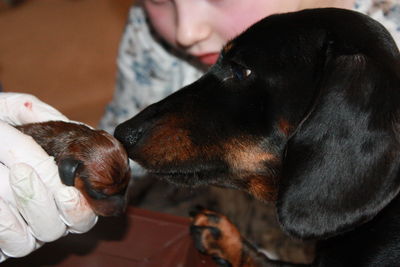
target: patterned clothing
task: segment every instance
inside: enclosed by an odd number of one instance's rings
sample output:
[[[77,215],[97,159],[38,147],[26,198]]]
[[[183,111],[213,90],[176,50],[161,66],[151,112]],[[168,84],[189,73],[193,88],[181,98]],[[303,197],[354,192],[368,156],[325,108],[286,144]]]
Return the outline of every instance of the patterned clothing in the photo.
[[[160,100],[180,88],[192,82],[201,76],[203,72],[181,56],[175,51],[169,48],[164,44],[151,32],[143,10],[140,6],[133,6],[130,11],[128,20],[120,46],[117,62],[118,69],[116,89],[112,102],[107,106],[105,114],[99,126],[109,132],[113,132],[116,125],[128,119],[149,105]],[[398,45],[400,45],[400,0],[356,0],[354,10],[367,14],[382,23],[392,34]]]
[[[160,100],[180,88],[192,82],[201,76],[203,72],[193,66],[189,60],[185,60],[175,51],[169,48],[159,40],[151,31],[142,8],[138,6],[133,6],[130,11],[128,20],[120,46],[119,53],[117,60],[117,78],[116,89],[112,102],[107,106],[104,118],[101,120],[100,127],[112,133],[116,125],[128,119],[149,105]]]

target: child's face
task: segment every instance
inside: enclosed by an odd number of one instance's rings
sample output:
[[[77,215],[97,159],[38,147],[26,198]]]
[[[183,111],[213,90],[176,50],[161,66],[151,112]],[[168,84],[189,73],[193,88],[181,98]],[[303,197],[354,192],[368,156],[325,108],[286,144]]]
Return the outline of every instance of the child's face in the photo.
[[[298,10],[301,0],[144,0],[144,5],[153,26],[160,36],[164,38],[170,44],[196,57],[203,63],[209,65],[214,64],[217,59],[219,51],[225,43],[243,31],[248,27],[262,18],[272,14]]]

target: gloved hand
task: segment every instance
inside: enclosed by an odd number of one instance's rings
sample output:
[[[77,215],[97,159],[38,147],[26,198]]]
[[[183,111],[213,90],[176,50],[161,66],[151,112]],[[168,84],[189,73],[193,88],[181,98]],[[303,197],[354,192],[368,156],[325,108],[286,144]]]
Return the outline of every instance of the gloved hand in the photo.
[[[0,262],[9,257],[23,257],[39,247],[45,242],[51,242],[70,232],[79,233],[86,232],[94,226],[97,221],[97,217],[89,206],[83,196],[76,188],[63,185],[59,177],[57,166],[53,158],[48,155],[31,137],[23,134],[10,125],[17,125],[27,123],[54,120],[69,121],[66,117],[50,106],[42,102],[32,95],[13,93],[0,93]]]

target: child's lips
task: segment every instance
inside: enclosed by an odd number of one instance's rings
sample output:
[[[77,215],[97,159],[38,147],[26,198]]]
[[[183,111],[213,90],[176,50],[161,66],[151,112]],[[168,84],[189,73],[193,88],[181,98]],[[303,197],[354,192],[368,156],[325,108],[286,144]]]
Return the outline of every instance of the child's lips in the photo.
[[[201,54],[196,56],[201,62],[207,65],[211,65],[215,64],[219,56],[219,53],[208,53],[206,54]]]

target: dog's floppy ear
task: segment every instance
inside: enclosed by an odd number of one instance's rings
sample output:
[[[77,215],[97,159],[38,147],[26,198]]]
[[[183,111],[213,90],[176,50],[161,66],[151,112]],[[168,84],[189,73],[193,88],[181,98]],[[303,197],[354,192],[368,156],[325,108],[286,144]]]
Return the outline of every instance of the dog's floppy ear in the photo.
[[[58,164],[58,169],[61,180],[65,185],[70,186],[74,186],[75,182],[75,179],[79,170],[83,165],[82,161],[76,159],[71,157],[68,157],[61,159],[59,163]]]
[[[302,238],[324,238],[349,230],[358,225],[371,219],[395,197],[399,190],[400,181],[399,170],[399,145],[397,131],[399,115],[400,95],[399,69],[394,60],[389,60],[386,64],[361,53],[334,55],[327,59],[318,87],[319,92],[310,111],[288,142],[282,166],[282,177],[280,182],[277,203],[278,217],[284,229],[292,235]]]

